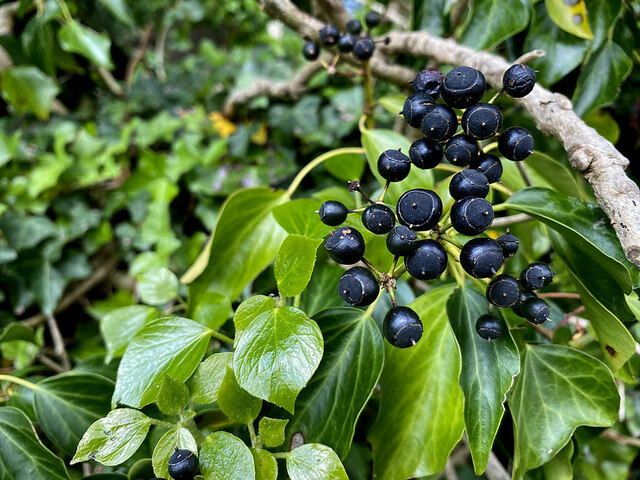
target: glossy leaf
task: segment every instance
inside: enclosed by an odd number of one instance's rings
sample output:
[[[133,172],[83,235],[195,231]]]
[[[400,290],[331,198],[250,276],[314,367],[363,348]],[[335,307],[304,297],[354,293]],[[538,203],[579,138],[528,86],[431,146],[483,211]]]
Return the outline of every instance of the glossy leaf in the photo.
[[[574,172],[567,164],[556,159],[551,156],[540,152],[534,151],[524,162],[532,182],[535,186],[539,186],[552,189],[565,195],[578,197],[580,190],[577,179]]]
[[[44,120],[48,119],[55,98],[60,91],[59,87],[54,80],[44,74],[39,69],[31,66],[18,66],[3,70],[0,85],[3,99],[13,107],[18,114],[33,113],[39,118]]]
[[[293,412],[296,396],[307,383],[319,365],[323,352],[323,344],[322,335],[316,323],[299,310],[292,307],[281,307],[260,314],[246,329],[237,345],[234,355],[234,369],[239,385],[251,394],[275,404]]]
[[[152,461],[154,474],[160,478],[170,478],[168,470],[168,465],[169,459],[174,452],[175,447],[188,450],[198,454],[198,446],[192,434],[186,428],[178,427],[167,431],[157,443],[153,451]]]
[[[325,262],[316,263],[310,282],[301,296],[301,309],[309,315],[313,317],[319,311],[330,308],[343,306],[344,302],[341,297],[337,294],[337,285],[340,277],[344,274],[344,270],[334,262]]]
[[[161,412],[167,415],[175,415],[183,409],[189,400],[189,391],[184,383],[175,379],[163,372],[158,389],[156,402]]]
[[[449,325],[445,310],[447,299],[454,289],[453,284],[429,290],[409,305],[422,318],[424,329],[423,336],[416,346],[406,349],[399,349],[385,344],[385,363],[380,381],[382,396],[378,417],[369,434],[368,438],[373,448],[374,474],[381,478],[408,478],[434,474],[443,470],[450,452],[460,439],[464,428],[463,417],[463,395],[458,382],[461,362],[454,335]]]
[[[585,204],[574,198],[565,196],[559,193],[539,188],[528,188],[517,192],[506,202],[510,208],[530,215],[546,224],[555,230],[612,276],[626,294],[631,290],[631,278],[623,251],[606,215],[598,208]]]
[[[490,342],[483,339],[476,333],[475,323],[479,316],[488,312],[489,304],[483,295],[472,289],[460,287],[453,292],[447,303],[447,314],[458,344],[462,362],[460,382],[465,398],[464,407],[465,426],[476,475],[481,475],[485,470],[499,426],[505,410],[503,404],[506,400],[506,394],[519,371],[520,367],[518,350],[510,334],[507,326],[503,322],[503,332],[499,338]]]
[[[33,330],[23,324],[19,322],[12,322],[0,331],[0,343],[18,340],[26,341],[32,343],[38,343],[36,336]]]
[[[291,480],[348,480],[348,477],[338,456],[332,449],[324,445],[315,443],[309,443],[296,448],[290,452],[286,462],[286,468]]]
[[[313,238],[325,238],[334,228],[321,222],[317,212],[321,206],[321,202],[311,199],[296,199],[278,206],[273,209],[273,215],[278,224],[290,234],[298,234]]]
[[[381,97],[377,102],[388,112],[394,115],[399,115],[399,112],[402,112],[405,100],[406,100],[407,96],[403,94],[397,94]],[[430,2],[433,3],[438,3],[436,2]]]
[[[248,393],[238,385],[232,367],[227,365],[225,375],[218,390],[217,401],[222,412],[235,422],[243,424],[251,423],[259,415],[262,405],[262,401]]]
[[[142,275],[137,284],[137,289],[142,302],[152,305],[162,305],[168,303],[178,297],[179,281],[175,274],[165,267],[160,269],[148,272]]]
[[[235,343],[237,344],[241,335],[244,331],[256,317],[263,313],[272,310],[275,306],[274,298],[261,295],[255,295],[247,299],[240,304],[237,309],[234,316],[234,323],[236,331]]]
[[[256,480],[276,480],[278,475],[278,468],[277,461],[273,455],[268,450],[259,450],[252,448],[250,450],[254,460],[255,466]]]
[[[205,480],[255,480],[255,470],[253,457],[249,449],[240,439],[229,433],[222,431],[218,431],[208,436],[201,447],[200,454],[200,468]]]
[[[580,0],[569,2],[562,0],[545,0],[545,6],[549,16],[553,21],[557,25],[563,30],[578,37],[586,39],[593,39],[593,34],[590,28],[586,6],[584,0]]]
[[[323,359],[313,377],[298,398],[296,414],[292,418],[287,430],[289,438],[296,433],[302,433],[307,443],[321,443],[330,447],[342,458],[348,454],[355,431],[355,425],[380,376],[384,360],[384,342],[378,326],[371,317],[362,310],[354,308],[333,308],[314,315],[323,333],[325,348]]]
[[[188,319],[177,317],[164,317],[148,323],[136,336],[127,348],[119,367],[115,391],[112,400],[112,406],[119,404],[140,408],[155,401],[163,372],[182,382],[190,377],[202,358],[210,339],[209,330],[198,323]]]
[[[410,144],[408,139],[402,135],[391,130],[379,129],[363,129],[361,132],[361,141],[364,148],[368,164],[371,171],[378,180],[382,186],[386,181],[379,175],[377,167],[378,156],[386,150],[391,149],[399,149],[408,155]]]
[[[0,407],[0,470],[3,480],[22,480],[26,479],[33,480],[69,480],[70,478],[63,461],[43,445],[37,437],[34,429],[26,415],[19,409],[12,407]]]
[[[412,11],[411,22],[413,30],[426,31],[435,36],[445,36],[449,28],[449,18],[447,14],[445,0],[434,0],[427,2],[419,0],[412,0]],[[398,110],[392,113],[396,113],[400,110]]]
[[[198,292],[189,298],[189,307],[188,316],[198,322],[212,329],[216,329],[222,326],[227,320],[233,316],[233,310],[230,300],[224,295],[217,292],[207,291],[202,293]]]
[[[199,365],[189,381],[189,388],[191,397],[195,402],[203,404],[215,402],[217,399],[218,391],[226,373],[226,366],[232,364],[233,360],[233,353],[215,353],[209,357]]]
[[[574,476],[572,461],[573,454],[574,454],[574,441],[569,441],[566,446],[549,461],[542,466],[542,470],[546,479],[561,480],[573,480]]]
[[[98,66],[108,69],[112,69],[113,67],[110,54],[111,40],[108,35],[100,34],[92,29],[73,20],[65,23],[58,32],[58,38],[61,48],[67,52],[79,54]]]
[[[620,12],[622,4],[622,0],[608,0],[605,2],[598,0],[585,0],[585,4],[588,12],[589,22],[593,35],[593,39],[591,45],[592,52],[597,49],[607,37],[611,28],[619,28],[623,22],[621,22],[619,26],[617,18]]]
[[[115,309],[106,314],[102,319],[100,323],[100,330],[107,350],[106,363],[110,362],[114,358],[121,357],[124,353],[128,344],[143,327],[149,322],[158,316],[159,312],[155,308],[143,305],[134,305]]]
[[[362,176],[364,172],[366,163],[365,159],[362,154],[345,153],[343,154],[333,156],[325,161],[324,165],[328,172],[338,179],[345,181],[359,180]]]
[[[596,110],[589,114],[583,117],[583,119],[587,125],[593,128],[603,137],[615,145],[618,141],[620,137],[620,128],[615,120],[607,110],[603,109],[599,110]]]
[[[99,0],[118,20],[131,27],[135,27],[135,21],[133,18],[128,6],[124,0]]]
[[[322,241],[321,239],[315,239],[301,235],[291,234],[284,240],[276,257],[274,265],[274,271],[279,290],[281,295],[287,297],[292,297],[300,294],[306,287],[311,277],[316,259],[316,252]]]
[[[569,347],[557,345],[526,345],[522,353],[521,373],[516,379],[508,401],[514,423],[515,450],[514,467],[514,478],[519,479],[527,471],[544,464],[564,447],[577,427],[583,425],[607,427],[616,421],[620,400],[614,380],[610,372],[602,362],[581,351]]]
[[[280,446],[285,441],[285,429],[289,421],[290,420],[265,417],[261,417],[259,424],[259,435],[266,446],[272,448]]]
[[[138,449],[146,437],[150,426],[150,419],[141,412],[133,409],[124,408],[111,411],[108,416],[93,423],[83,435],[71,464],[82,462],[92,459],[107,466],[119,465],[131,457]]]
[[[507,2],[499,0],[474,0],[471,13],[460,39],[461,43],[471,46],[476,49],[491,49],[506,39],[523,30],[528,25],[530,17],[530,6],[526,0],[514,0]]]

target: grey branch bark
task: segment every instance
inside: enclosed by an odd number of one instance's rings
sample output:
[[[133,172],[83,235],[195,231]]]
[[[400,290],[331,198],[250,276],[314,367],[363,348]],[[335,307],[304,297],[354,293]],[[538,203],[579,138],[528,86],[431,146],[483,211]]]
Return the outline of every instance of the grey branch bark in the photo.
[[[560,140],[568,154],[571,167],[583,174],[594,190],[598,203],[608,216],[628,259],[640,269],[640,188],[624,173],[629,161],[608,141],[587,125],[573,112],[571,102],[564,96],[547,90],[537,84],[533,91],[525,97],[516,101],[526,109],[534,120],[539,130]],[[387,55],[408,54],[418,58],[429,58],[440,64],[463,64],[481,70],[492,87],[500,89],[503,72],[511,65],[503,58],[490,53],[477,51],[461,45],[454,40],[435,37],[425,32],[390,32],[391,43],[386,46],[380,44],[370,62],[372,74],[376,77],[401,85],[412,79],[415,73],[390,61]],[[300,10],[289,0],[257,0],[262,9],[273,18],[279,19],[303,37],[315,40],[322,25],[320,21]],[[332,18],[343,21],[346,17],[340,12],[332,12]],[[334,5],[330,0],[323,0]]]

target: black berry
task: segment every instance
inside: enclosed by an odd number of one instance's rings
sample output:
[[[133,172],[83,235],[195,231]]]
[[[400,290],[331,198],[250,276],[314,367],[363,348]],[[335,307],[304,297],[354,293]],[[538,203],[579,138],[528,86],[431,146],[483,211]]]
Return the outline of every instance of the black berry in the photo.
[[[404,193],[399,199],[396,206],[396,211],[399,222],[413,230],[429,230],[436,226],[442,214],[442,202],[439,196],[435,192],[425,189],[412,189]]]
[[[450,218],[451,223],[456,231],[464,235],[471,236],[477,235],[487,229],[492,223],[494,216],[492,205],[488,201],[483,198],[473,197],[466,197],[456,201],[452,206]]]
[[[423,331],[422,323],[418,315],[411,309],[407,307],[399,306],[390,309],[385,316],[383,323],[383,332],[386,339],[394,346],[401,348],[407,348],[415,345],[421,338]]]
[[[463,134],[459,134],[452,137],[446,144],[444,150],[445,156],[450,163],[457,166],[465,166],[478,156],[479,152],[477,141]]]
[[[421,138],[412,143],[409,150],[409,154],[412,164],[421,169],[428,169],[433,168],[439,164],[443,157],[442,147],[437,143],[425,138]]]
[[[376,278],[371,271],[363,267],[357,266],[346,271],[341,277],[338,283],[338,287],[339,295],[349,304],[355,306],[365,306],[370,304],[376,299],[379,292],[379,285]]]
[[[339,38],[339,31],[336,26],[331,24],[327,24],[319,30],[319,38],[321,43],[328,46],[332,46],[336,44]]]
[[[375,234],[387,234],[392,230],[395,224],[395,215],[392,209],[383,204],[372,204],[365,209],[362,215],[362,223],[368,230]]]
[[[375,49],[375,44],[370,38],[366,37],[357,40],[353,48],[353,53],[354,57],[361,61],[365,61],[371,58]]]
[[[490,183],[494,183],[499,181],[503,172],[503,168],[501,162],[498,157],[492,154],[487,153],[479,155],[472,160],[469,166],[473,169],[477,170],[485,175]]]
[[[485,198],[489,191],[489,184],[486,176],[477,170],[467,169],[456,173],[452,178],[449,185],[449,191],[452,198],[459,200],[465,197],[478,197]]]
[[[386,241],[387,248],[394,256],[404,256],[410,254],[417,248],[419,243],[417,235],[414,231],[403,225],[396,225],[387,236]]]
[[[381,154],[378,159],[377,166],[379,174],[385,179],[392,182],[401,181],[407,177],[411,168],[411,161],[408,156],[398,150],[389,149]]]
[[[523,317],[532,323],[537,324],[541,324],[548,320],[550,315],[550,306],[542,299],[537,297],[535,298],[530,298],[524,301],[519,307]]]
[[[492,279],[492,280],[487,287],[486,295],[487,300],[494,305],[503,308],[512,307],[519,303],[520,293],[520,287],[517,279],[511,275],[505,274],[501,274]]]
[[[483,74],[479,71],[470,67],[465,66],[461,66],[455,68],[448,72],[443,81],[441,88],[441,94],[444,101],[451,106],[455,108],[464,109],[478,102],[484,95],[486,88],[486,82]]]
[[[468,241],[461,250],[460,255],[460,263],[464,270],[470,275],[476,278],[491,278],[500,268],[504,260],[503,252],[499,244],[495,240],[488,238],[475,238]]]
[[[314,42],[309,41],[304,44],[303,51],[303,55],[307,60],[312,61],[318,58],[320,53],[320,49],[318,45]]]
[[[331,226],[337,226],[344,222],[347,218],[348,210],[345,205],[338,201],[330,200],[323,203],[318,211],[321,221],[325,224]]]
[[[430,239],[420,241],[416,250],[405,257],[405,265],[407,270],[410,275],[417,279],[424,280],[430,280],[438,278],[446,270],[447,264],[447,256],[446,251],[442,245],[436,241]]]
[[[478,103],[466,109],[462,117],[461,125],[466,134],[473,138],[480,140],[489,138],[497,134],[502,124],[502,115],[499,109],[494,105],[487,103]]]
[[[362,29],[362,25],[360,21],[356,19],[352,19],[347,23],[346,28],[347,32],[352,33],[350,34],[358,35],[361,33]]]
[[[424,135],[430,140],[439,142],[447,140],[453,136],[458,126],[457,116],[454,110],[447,106],[442,104],[435,104],[426,106],[426,111],[421,124],[420,128]]]
[[[418,92],[420,93],[415,93],[408,96],[403,105],[402,115],[407,123],[414,128],[420,128],[423,119],[426,114],[428,106],[435,103],[434,98],[427,94]]]
[[[330,257],[339,264],[354,264],[361,260],[365,251],[365,243],[363,237],[355,228],[349,227],[341,227],[330,233],[325,243],[325,247]]]
[[[168,466],[168,471],[171,477],[175,480],[193,480],[198,471],[199,465],[198,458],[195,453],[188,450],[179,449],[176,447],[174,452],[169,459]]]
[[[352,51],[357,40],[358,39],[356,35],[350,33],[346,33],[348,34],[341,35],[338,41],[338,49],[343,52]]]
[[[532,290],[536,290],[550,284],[552,281],[554,275],[549,265],[541,262],[534,262],[525,267],[521,273],[520,278],[520,283],[525,289]]]
[[[499,337],[502,331],[502,327],[500,322],[498,318],[491,314],[484,314],[479,317],[476,322],[476,331],[480,337],[488,341],[492,341]]]
[[[521,288],[520,293],[519,300],[517,304],[511,307],[512,311],[517,315],[524,318],[523,312],[521,310],[521,305],[527,300],[531,298],[538,298],[534,292]]]
[[[499,243],[502,248],[505,258],[511,257],[516,253],[519,247],[519,243],[518,239],[513,235],[509,233],[502,235],[495,240]]]
[[[365,22],[369,28],[373,28],[379,25],[381,20],[380,14],[378,12],[374,11],[370,11],[366,14],[365,18]]]
[[[439,96],[441,87],[444,77],[444,76],[437,68],[426,68],[419,73],[411,83],[415,92],[420,92],[428,94],[436,98]]]
[[[506,158],[513,161],[521,161],[525,159],[533,153],[534,145],[534,140],[531,134],[525,129],[521,127],[510,127],[500,134],[498,138],[498,148],[501,154]]]
[[[518,98],[524,97],[533,90],[536,80],[536,74],[534,70],[526,65],[520,64],[515,64],[508,68],[503,75],[503,86],[505,90],[511,97]]]

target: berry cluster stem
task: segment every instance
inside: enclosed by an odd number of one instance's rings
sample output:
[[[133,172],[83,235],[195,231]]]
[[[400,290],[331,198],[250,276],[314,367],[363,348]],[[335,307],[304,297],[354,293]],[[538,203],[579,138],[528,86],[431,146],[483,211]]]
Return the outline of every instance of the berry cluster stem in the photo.
[[[378,295],[374,301],[370,304],[365,313],[370,316],[371,316],[378,302],[381,297],[383,292],[385,289],[381,285]]]
[[[459,242],[451,237],[450,237],[446,235],[440,235],[437,239],[442,240],[454,246],[460,250],[463,248],[463,245]]]
[[[482,146],[482,151],[485,153],[495,149],[496,147],[497,149],[498,143],[496,142],[492,142],[483,147]]]

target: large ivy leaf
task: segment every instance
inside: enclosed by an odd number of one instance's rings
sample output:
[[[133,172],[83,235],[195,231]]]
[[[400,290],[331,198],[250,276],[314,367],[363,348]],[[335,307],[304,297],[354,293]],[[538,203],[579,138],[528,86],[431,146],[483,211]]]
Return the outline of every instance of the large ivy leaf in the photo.
[[[316,259],[316,252],[322,241],[321,239],[315,239],[301,235],[291,234],[284,240],[276,257],[274,265],[274,272],[281,296],[290,297],[298,295],[305,289],[311,277],[314,267]]]
[[[246,285],[272,262],[286,234],[274,219],[271,210],[286,200],[284,192],[280,190],[276,191],[261,187],[238,191],[230,196],[223,205],[211,239],[204,250],[193,265],[181,279],[182,283],[190,283],[198,277],[197,285],[204,290],[213,290],[225,295],[232,301],[238,297]]]
[[[325,238],[333,229],[333,227],[326,225],[320,221],[320,218],[317,212],[321,206],[321,202],[311,199],[296,199],[278,206],[273,209],[273,215],[278,224],[290,234],[294,234],[305,235],[312,238]]]
[[[343,306],[344,302],[340,296],[336,295],[338,280],[345,271],[340,266],[332,262],[321,262],[317,263],[309,283],[307,287],[301,296],[301,309],[309,315],[313,317],[316,313],[322,310],[335,307]]]
[[[469,18],[460,39],[461,43],[471,46],[476,49],[491,49],[506,39],[523,30],[528,25],[530,16],[530,7],[527,0],[514,0],[507,2],[499,0],[474,0]]]
[[[179,281],[175,274],[167,268],[164,267],[159,269],[146,272],[138,279],[137,288],[141,301],[150,305],[161,305],[166,304],[178,297]]]
[[[301,393],[297,402],[297,411],[288,426],[288,436],[301,432],[308,443],[320,443],[330,446],[343,459],[348,453],[355,430],[355,425],[379,378],[384,360],[384,343],[378,327],[372,318],[363,311],[355,308],[335,308],[320,312],[315,317],[322,331],[325,345],[325,352],[321,363],[308,385]]]
[[[136,408],[140,408],[155,401],[163,372],[177,380],[184,381],[193,373],[203,356],[210,339],[209,329],[189,319],[177,317],[163,317],[147,324],[136,336],[127,348],[118,369],[117,381],[111,405],[123,404]]]
[[[236,346],[241,336],[244,331],[251,323],[256,318],[263,313],[272,310],[275,306],[275,302],[273,298],[269,296],[259,295],[255,295],[245,300],[238,306],[233,319],[236,332],[235,341]]]
[[[236,423],[247,424],[253,422],[259,414],[262,406],[262,401],[248,393],[238,385],[234,372],[230,365],[226,365],[226,373],[221,383],[218,391],[217,400],[221,411]]]
[[[188,317],[212,329],[216,329],[223,325],[227,320],[233,316],[233,310],[230,300],[224,295],[217,292],[207,291],[203,292],[195,292],[189,299],[189,304]]]
[[[197,453],[198,451],[198,446],[192,434],[186,428],[178,427],[167,431],[157,443],[153,451],[152,459],[153,471],[158,478],[170,478],[168,467],[169,459],[174,452],[175,447],[188,450]]]
[[[328,172],[337,178],[344,181],[351,181],[360,179],[364,173],[366,163],[362,153],[342,153],[329,158],[323,163]]]
[[[620,401],[615,382],[610,372],[602,362],[581,351],[562,345],[526,345],[522,353],[521,373],[516,379],[508,401],[514,423],[515,450],[514,465],[514,478],[521,479],[525,472],[546,463],[567,444],[574,430],[581,425],[606,427],[616,422]]]
[[[545,0],[545,6],[549,16],[555,24],[565,31],[578,37],[586,39],[593,39],[593,34],[589,25],[586,6],[584,0],[580,0],[568,2],[564,0]]]
[[[205,480],[255,480],[255,470],[253,457],[249,449],[240,439],[229,433],[222,431],[218,431],[208,436],[202,445],[200,452],[200,468]]]
[[[155,308],[143,305],[133,305],[114,309],[106,314],[102,319],[100,323],[100,329],[107,351],[105,362],[108,363],[114,358],[120,357],[124,354],[126,347],[144,325],[158,316],[159,312]]]
[[[18,114],[22,114],[28,112],[33,113],[39,118],[44,120],[48,119],[54,99],[60,90],[55,81],[41,72],[38,68],[31,66],[17,66],[3,71],[0,84],[3,99],[13,107]]]
[[[419,0],[412,0],[411,17],[411,25],[413,30],[426,31],[435,36],[444,36],[449,29],[449,18],[447,14],[445,0],[433,0],[426,2]],[[392,113],[396,113],[400,110],[398,110]]]
[[[463,394],[458,383],[461,361],[455,338],[449,324],[445,309],[447,299],[454,289],[453,284],[433,289],[422,295],[409,305],[422,318],[424,329],[423,336],[416,346],[406,349],[398,349],[387,344],[385,350],[385,363],[380,381],[382,396],[378,417],[369,434],[369,440],[373,448],[374,472],[378,478],[393,478],[404,479],[434,474],[443,470],[450,452],[461,437],[464,428],[463,419]]]
[[[572,97],[573,109],[579,116],[583,116],[601,107],[608,106],[617,98],[622,84],[632,70],[633,61],[619,45],[611,41],[607,41],[598,49],[581,71],[577,84]]]
[[[28,418],[21,410],[13,407],[1,407],[0,412],[0,470],[3,480],[69,480],[70,478],[63,461],[43,445],[37,437],[35,431]]]
[[[45,379],[37,383],[33,395],[33,405],[38,421],[48,438],[59,448],[69,455],[73,455],[80,440],[89,426],[109,412],[109,399],[113,392],[114,382],[105,377],[91,373],[69,372]]]
[[[309,443],[296,448],[289,453],[286,464],[288,474],[292,480],[349,480],[346,472],[337,454],[330,448],[324,445],[320,444]]]
[[[193,401],[204,404],[211,403],[216,401],[219,389],[226,374],[226,366],[232,364],[233,360],[233,353],[227,352],[222,353],[217,353],[210,356],[198,366],[192,377],[189,380],[189,388],[191,397]]]
[[[578,197],[580,189],[575,173],[566,162],[564,163],[551,156],[541,152],[534,151],[524,162],[533,185],[552,189],[565,195],[574,196]]]
[[[18,251],[34,247],[44,240],[54,236],[59,232],[55,224],[45,216],[27,216],[11,211],[7,211],[0,218],[0,228],[10,247]]]
[[[490,305],[483,295],[472,289],[460,287],[453,292],[447,303],[447,311],[451,325],[457,340],[462,360],[460,383],[465,397],[464,408],[465,425],[476,475],[481,475],[486,468],[496,434],[504,413],[503,403],[506,399],[506,394],[520,369],[518,350],[506,326],[503,321],[504,333],[496,340],[488,342],[477,335],[475,327],[476,321],[480,315],[487,313]]]
[[[101,3],[119,20],[128,26],[133,27],[135,26],[135,22],[129,8],[124,0],[100,0]]]
[[[77,448],[76,453],[70,464],[87,461],[91,459],[99,462],[107,466],[119,465],[131,457],[138,449],[146,437],[150,426],[150,419],[141,412],[133,409],[124,408],[111,411],[107,417],[98,420],[92,424],[83,436]]]
[[[631,290],[631,278],[624,253],[606,215],[598,208],[585,204],[574,198],[565,196],[559,193],[540,188],[528,188],[517,192],[506,201],[510,208],[530,215],[541,221],[559,233],[575,247],[581,250],[592,261],[596,263],[614,278],[626,294]]]
[[[249,324],[237,345],[234,355],[234,369],[239,385],[252,395],[283,407],[293,413],[295,400],[299,392],[307,383],[319,365],[323,352],[323,339],[318,325],[301,311],[292,307],[280,307],[262,313]]]
[[[99,33],[88,27],[73,20],[65,23],[58,32],[58,38],[61,48],[66,51],[72,53],[76,53],[81,55],[96,65],[109,69],[113,68],[110,54],[111,40],[108,35]]]
[[[598,0],[585,0],[585,4],[589,15],[589,22],[593,35],[593,39],[590,47],[592,51],[598,48],[607,37],[612,26],[617,27],[617,18],[620,12],[622,5],[622,0],[608,0],[605,2]]]

